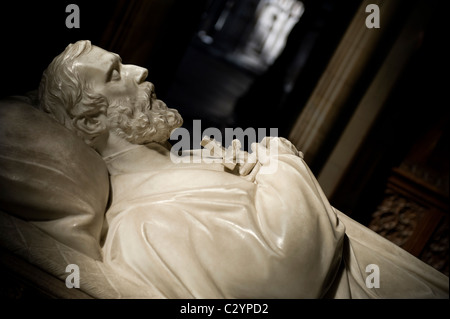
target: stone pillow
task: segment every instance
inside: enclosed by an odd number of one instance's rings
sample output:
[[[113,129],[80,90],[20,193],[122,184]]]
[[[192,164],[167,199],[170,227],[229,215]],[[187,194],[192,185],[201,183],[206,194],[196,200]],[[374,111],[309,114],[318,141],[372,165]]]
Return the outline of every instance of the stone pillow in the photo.
[[[107,169],[103,159],[72,132],[41,111],[35,108],[24,99],[10,98],[0,101],[0,210],[31,222],[43,231],[57,240],[97,260],[101,259],[100,237],[104,220],[104,215],[108,202],[110,187]]]

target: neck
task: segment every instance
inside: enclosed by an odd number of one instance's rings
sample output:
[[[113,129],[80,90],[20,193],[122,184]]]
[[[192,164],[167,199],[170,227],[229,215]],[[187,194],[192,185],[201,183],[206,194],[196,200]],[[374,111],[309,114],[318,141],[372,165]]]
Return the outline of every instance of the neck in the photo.
[[[100,154],[104,160],[108,160],[127,152],[133,149],[142,148],[144,145],[130,143],[125,139],[119,136],[112,132],[104,137],[102,142],[97,144],[95,148]],[[146,144],[145,147],[146,151],[151,153],[154,160],[165,161],[171,157],[169,155],[170,151],[170,144],[167,140],[165,143],[154,143]]]
[[[96,147],[97,150],[103,158],[112,157],[126,151],[140,146],[133,144],[123,138],[118,136],[114,133],[110,132],[109,134],[105,136],[104,140],[101,144]]]
[[[132,144],[123,138],[118,136],[114,133],[110,132],[108,137],[104,141],[101,148],[97,146],[97,150],[103,158],[107,165],[109,173],[113,175],[128,173],[145,172],[171,168],[175,165],[170,158],[170,150],[163,146],[157,143],[151,143],[144,145]]]

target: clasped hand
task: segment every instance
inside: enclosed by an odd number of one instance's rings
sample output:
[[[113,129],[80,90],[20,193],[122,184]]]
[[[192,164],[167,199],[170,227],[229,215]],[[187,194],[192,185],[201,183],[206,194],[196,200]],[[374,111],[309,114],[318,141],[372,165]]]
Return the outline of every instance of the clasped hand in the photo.
[[[293,145],[287,139],[276,137],[266,137],[259,143],[251,143],[251,153],[241,150],[241,142],[237,139],[233,140],[230,146],[226,149],[218,142],[210,138],[205,136],[201,143],[202,146],[210,151],[212,156],[222,158],[223,162],[222,163],[228,172],[241,176],[250,181],[253,181],[261,166],[269,163],[270,159],[281,152],[299,156],[299,153]]]

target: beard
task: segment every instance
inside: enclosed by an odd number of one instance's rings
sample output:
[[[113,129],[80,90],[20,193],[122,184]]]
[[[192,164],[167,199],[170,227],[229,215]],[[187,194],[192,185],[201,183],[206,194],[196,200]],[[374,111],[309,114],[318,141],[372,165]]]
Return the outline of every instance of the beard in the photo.
[[[110,131],[125,139],[132,144],[145,144],[153,142],[160,143],[166,142],[170,137],[171,132],[183,124],[183,119],[177,110],[168,108],[163,101],[156,99],[156,96],[152,90],[152,86],[150,84],[144,88],[136,98],[132,99],[128,98],[115,100],[110,103],[107,114]]]

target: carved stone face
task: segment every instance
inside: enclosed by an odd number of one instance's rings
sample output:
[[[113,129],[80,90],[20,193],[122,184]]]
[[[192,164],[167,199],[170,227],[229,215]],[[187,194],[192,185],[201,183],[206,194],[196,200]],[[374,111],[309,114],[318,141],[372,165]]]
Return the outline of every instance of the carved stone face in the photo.
[[[78,58],[76,65],[79,73],[87,84],[93,91],[106,97],[110,103],[118,99],[131,101],[145,91],[146,93],[151,92],[153,98],[157,98],[154,94],[154,88],[153,84],[149,82],[144,82],[148,74],[147,69],[134,65],[122,65],[120,56],[114,53],[105,50],[96,46],[92,46],[90,52]]]
[[[182,119],[176,110],[167,108],[166,104],[162,101],[157,99],[153,84],[145,80],[148,74],[147,69],[134,65],[122,65],[120,56],[93,45],[91,50],[79,58],[75,64],[82,79],[93,93],[100,94],[108,100],[109,106],[107,112],[108,125],[110,129],[120,136],[135,144],[142,144],[150,142],[162,142],[168,139],[172,130],[182,125]]]

